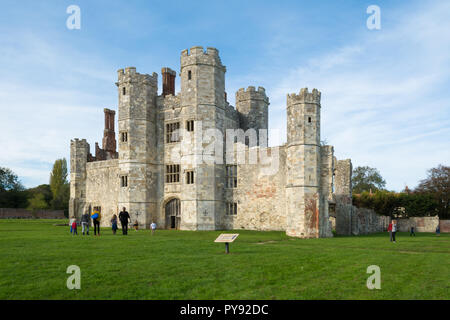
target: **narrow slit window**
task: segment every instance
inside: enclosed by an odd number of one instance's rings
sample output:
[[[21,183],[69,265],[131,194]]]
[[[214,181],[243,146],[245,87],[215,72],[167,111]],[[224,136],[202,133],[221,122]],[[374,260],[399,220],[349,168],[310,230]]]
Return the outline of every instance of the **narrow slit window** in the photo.
[[[122,176],[121,177],[121,187],[127,187],[128,185],[128,180],[126,175]]]
[[[186,172],[186,183],[189,184],[194,184],[194,171],[190,170]]]
[[[122,91],[124,96],[125,94],[126,96],[126,87],[123,87]]]
[[[121,142],[126,142],[128,141],[127,132],[122,132],[121,135]]]
[[[236,188],[237,186],[237,166],[235,165],[227,165],[226,168],[226,187],[229,188]]]
[[[186,123],[186,130],[189,132],[193,132],[194,130],[194,120],[188,120]]]
[[[308,117],[308,123],[311,123],[311,117]]]
[[[191,80],[192,78],[192,73],[190,69],[188,72],[188,80]]]

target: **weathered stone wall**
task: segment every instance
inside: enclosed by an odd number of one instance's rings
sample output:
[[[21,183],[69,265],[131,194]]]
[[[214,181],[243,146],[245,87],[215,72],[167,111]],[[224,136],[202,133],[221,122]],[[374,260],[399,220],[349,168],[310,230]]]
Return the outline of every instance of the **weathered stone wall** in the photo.
[[[285,195],[286,177],[285,173],[286,167],[286,154],[285,147],[263,148],[256,147],[250,148],[241,144],[235,144],[236,156],[240,153],[244,154],[246,161],[237,165],[237,178],[238,176],[237,188],[225,188],[225,201],[238,203],[237,215],[222,215],[221,228],[226,229],[271,230],[286,230],[286,200]],[[268,159],[268,162],[260,161],[256,164],[250,163],[249,156],[253,151],[258,158]],[[243,148],[245,151],[238,151],[238,148]]]
[[[386,231],[389,224],[389,216],[381,216],[377,214],[371,209],[359,208],[353,206],[352,217],[352,228],[351,235],[357,235],[374,233]]]
[[[439,221],[440,227],[440,231],[444,233],[450,233],[450,220],[441,220]]]
[[[18,208],[0,208],[0,219],[34,218],[45,219],[63,219],[65,218],[63,210],[38,210],[34,212],[29,210]]]
[[[438,227],[439,221],[439,217],[437,216],[433,216],[435,217],[412,217],[405,219],[398,219],[398,223],[399,231],[402,232],[409,232],[412,225],[413,227],[414,225],[416,233],[417,232],[435,232],[437,225]]]
[[[93,207],[101,206],[101,226],[110,226],[110,221],[113,214],[117,215],[120,210],[118,207],[119,183],[119,168],[117,159],[112,160],[110,160],[91,162],[87,163],[86,170],[87,174],[86,185],[86,193],[87,195],[85,204],[82,209],[82,213],[87,212],[92,212]]]

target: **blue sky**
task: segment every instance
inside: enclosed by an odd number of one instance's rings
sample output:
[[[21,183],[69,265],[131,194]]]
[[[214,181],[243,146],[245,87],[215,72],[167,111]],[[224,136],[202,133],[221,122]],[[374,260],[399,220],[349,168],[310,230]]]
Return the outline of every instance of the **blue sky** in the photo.
[[[0,12],[0,124],[2,131],[0,138],[0,165],[13,169],[27,187],[49,182],[49,173],[55,159],[69,156],[70,138],[87,138],[92,150],[96,141],[101,142],[103,127],[103,107],[117,109],[116,72],[120,67],[135,66],[140,73],[160,72],[161,67],[167,66],[179,71],[179,55],[182,50],[197,45],[218,47],[222,61],[227,67],[226,88],[230,102],[234,105],[234,94],[240,87],[263,86],[270,98],[269,128],[280,130],[280,139],[271,139],[272,146],[286,141],[286,94],[300,91],[301,87],[318,88],[322,93],[322,139],[335,146],[335,155],[340,159],[351,158],[354,166],[366,165],[378,168],[385,179],[389,189],[400,191],[406,185],[413,187],[426,176],[426,170],[441,163],[450,165],[450,1],[158,1],[21,1],[3,0]],[[73,3],[81,8],[81,30],[66,29],[66,8]],[[381,30],[367,30],[368,5],[378,5],[381,9]]]

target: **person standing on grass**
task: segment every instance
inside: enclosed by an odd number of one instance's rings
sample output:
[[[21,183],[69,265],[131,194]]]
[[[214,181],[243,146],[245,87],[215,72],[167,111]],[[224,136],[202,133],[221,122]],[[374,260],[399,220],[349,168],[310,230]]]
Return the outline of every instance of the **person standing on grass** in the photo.
[[[115,235],[118,228],[117,225],[117,216],[114,214],[111,220],[113,234]]]
[[[125,207],[123,207],[123,210],[119,213],[119,217],[120,223],[121,221],[123,235],[127,235],[128,227],[128,221],[132,222],[131,221],[131,219],[128,212],[127,212]]]
[[[71,231],[72,235],[78,234],[77,233],[77,224],[75,216],[72,216],[71,220],[70,221]]]
[[[388,230],[390,238],[391,243],[392,241],[392,221],[389,223]]]
[[[396,242],[396,238],[395,238],[397,230],[397,221],[395,220],[393,220],[392,227],[392,239],[395,244]]]
[[[90,217],[89,213],[86,210],[86,213],[82,215],[81,221],[82,229],[82,233],[84,236],[86,231],[86,235],[89,235]]]
[[[151,235],[153,235],[156,229],[156,223],[154,222],[152,222],[150,226],[151,228]]]
[[[440,228],[439,223],[436,228],[436,235],[439,236],[440,234]]]
[[[99,210],[97,208],[93,213],[91,217],[93,219],[94,229],[94,235],[96,235],[100,236],[100,228],[101,214]]]
[[[412,224],[410,230],[410,236],[414,236],[412,235],[416,236],[415,233],[415,228],[414,224]]]

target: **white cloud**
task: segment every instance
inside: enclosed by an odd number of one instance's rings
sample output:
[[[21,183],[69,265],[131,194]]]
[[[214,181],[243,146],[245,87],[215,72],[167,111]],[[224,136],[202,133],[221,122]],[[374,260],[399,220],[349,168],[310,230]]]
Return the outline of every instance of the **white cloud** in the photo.
[[[271,90],[271,126],[281,128],[285,137],[285,115],[286,93],[298,92],[301,87],[318,88],[322,93],[322,137],[335,146],[335,152],[338,158],[352,158],[354,166],[369,165],[378,168],[386,179],[388,189],[401,190],[406,182],[412,188],[424,177],[427,169],[450,159],[450,93],[448,89],[450,64],[450,21],[448,17],[450,4],[441,2],[428,5],[415,12],[395,13],[396,25],[376,31],[369,31],[355,37],[345,46],[305,62],[286,75],[282,81]],[[385,9],[383,15],[391,18]]]

